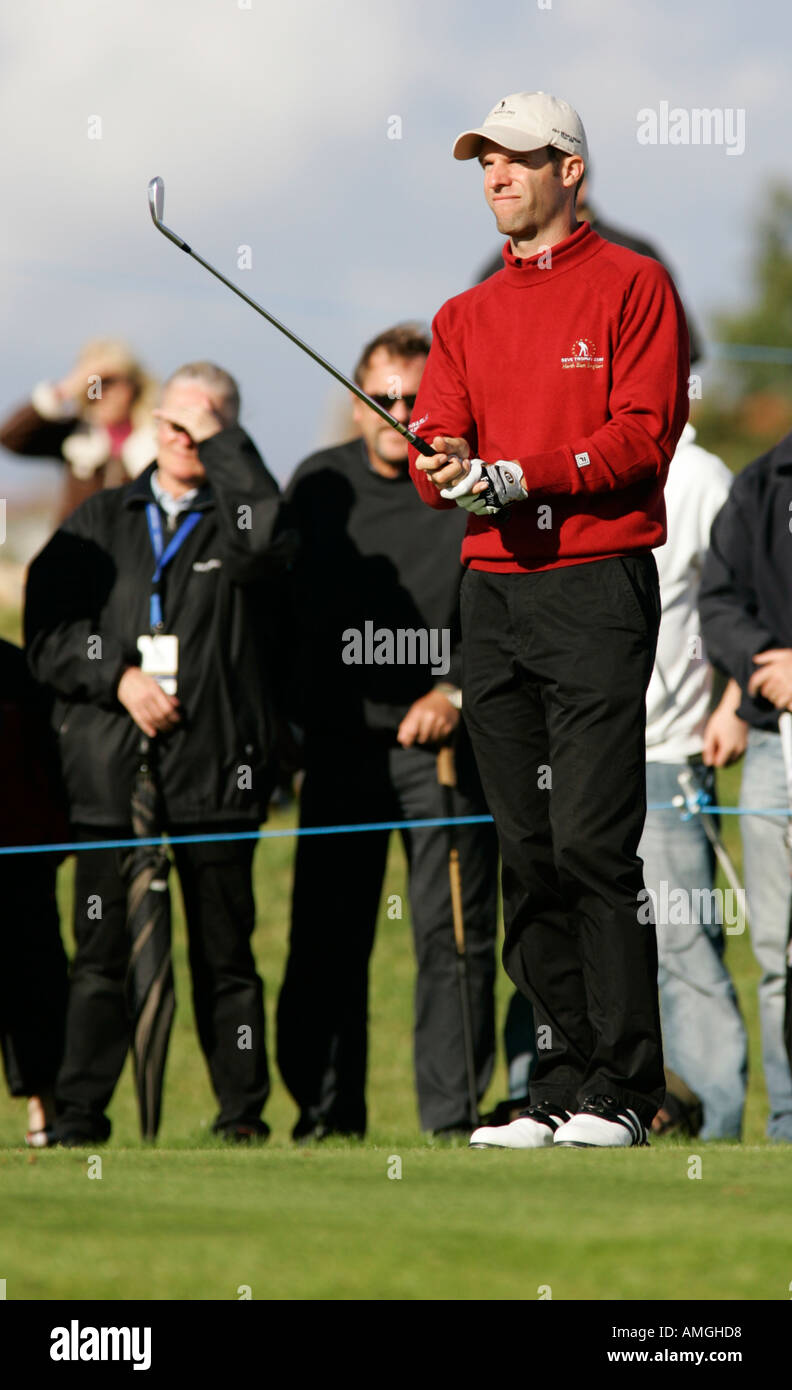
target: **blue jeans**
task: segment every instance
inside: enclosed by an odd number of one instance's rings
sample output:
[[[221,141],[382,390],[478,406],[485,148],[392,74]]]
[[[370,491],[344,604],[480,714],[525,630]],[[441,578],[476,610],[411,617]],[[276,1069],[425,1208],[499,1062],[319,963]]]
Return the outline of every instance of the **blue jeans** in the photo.
[[[781,817],[741,816],[745,881],[753,951],[762,971],[758,992],[764,1073],[770,1107],[767,1133],[771,1139],[792,1142],[792,1077],[784,1044],[785,956],[792,900],[787,852],[784,844],[785,818]],[[741,804],[747,807],[770,808],[787,806],[787,793],[780,736],[775,733],[751,729],[744,765],[741,792]]]
[[[533,1007],[530,1001],[517,990],[510,999],[504,1024],[504,1047],[508,1071],[508,1095],[510,1100],[528,1098],[531,1079],[536,1061],[536,1033]]]
[[[657,904],[683,901],[677,890],[682,889],[690,911],[657,911],[658,978],[666,1064],[686,1082],[702,1101],[704,1116],[701,1139],[740,1138],[747,1080],[747,1039],[731,978],[722,960],[723,936],[720,913],[712,923],[696,919],[708,915],[696,910],[700,900],[691,896],[694,889],[709,891],[713,888],[714,856],[702,825],[695,819],[684,823],[678,810],[648,811],[639,852],[644,861],[644,879]],[[646,767],[648,805],[668,802],[681,791],[676,777],[688,764],[648,763]],[[697,769],[698,780],[709,775],[706,769]],[[779,1024],[779,1047],[783,1050]]]

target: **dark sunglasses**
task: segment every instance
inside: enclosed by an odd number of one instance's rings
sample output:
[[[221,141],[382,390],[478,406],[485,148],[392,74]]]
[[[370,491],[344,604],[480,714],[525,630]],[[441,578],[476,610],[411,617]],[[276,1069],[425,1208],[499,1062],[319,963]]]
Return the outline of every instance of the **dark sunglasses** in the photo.
[[[381,407],[390,412],[398,401],[403,401],[411,415],[416,401],[416,394],[395,397],[388,395],[381,395],[369,393],[371,399]]]

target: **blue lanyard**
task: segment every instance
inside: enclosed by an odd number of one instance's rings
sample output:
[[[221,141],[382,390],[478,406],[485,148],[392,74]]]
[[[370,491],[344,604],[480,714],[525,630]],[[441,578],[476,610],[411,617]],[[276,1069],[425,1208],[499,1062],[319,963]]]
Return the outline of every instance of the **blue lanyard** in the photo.
[[[190,513],[165,548],[159,507],[154,502],[147,504],[146,511],[151,545],[156,564],[152,580],[152,592],[150,600],[150,625],[153,633],[163,627],[162,607],[159,586],[162,572],[201,519],[199,511]]]

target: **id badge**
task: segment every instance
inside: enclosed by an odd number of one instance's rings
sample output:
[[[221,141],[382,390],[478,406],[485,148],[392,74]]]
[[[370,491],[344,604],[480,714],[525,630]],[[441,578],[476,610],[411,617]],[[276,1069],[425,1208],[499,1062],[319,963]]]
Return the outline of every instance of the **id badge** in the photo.
[[[141,669],[155,679],[166,694],[177,695],[178,657],[178,637],[170,634],[157,634],[155,635],[141,635],[137,640],[137,646],[141,656]]]

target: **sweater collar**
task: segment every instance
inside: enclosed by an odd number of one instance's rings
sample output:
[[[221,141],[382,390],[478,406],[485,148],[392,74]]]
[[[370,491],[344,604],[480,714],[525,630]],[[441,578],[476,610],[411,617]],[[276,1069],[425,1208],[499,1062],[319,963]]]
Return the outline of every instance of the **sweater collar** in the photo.
[[[124,487],[124,505],[129,506],[140,506],[145,505],[158,498],[151,481],[157,469],[156,459],[134,479]],[[201,485],[190,507],[192,511],[205,510],[214,507],[214,499],[212,494],[211,487],[207,481]]]
[[[582,222],[570,236],[550,248],[546,248],[529,258],[517,258],[512,251],[510,241],[506,242],[503,249],[504,271],[507,283],[513,287],[526,288],[546,282],[548,277],[555,277],[585,262],[605,244],[588,222]]]
[[[387,477],[374,468],[370,460],[365,440],[361,436],[356,442],[360,445],[360,455],[368,475],[374,480],[377,485],[403,484],[406,480],[412,486],[409,470],[406,463],[402,472],[391,477]]]
[[[157,468],[150,475],[149,480],[152,492],[158,504],[169,518],[177,517],[182,513],[190,510],[198,496],[198,488],[193,488],[177,498],[170,494],[162,484],[159,478]]]

